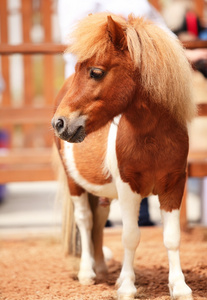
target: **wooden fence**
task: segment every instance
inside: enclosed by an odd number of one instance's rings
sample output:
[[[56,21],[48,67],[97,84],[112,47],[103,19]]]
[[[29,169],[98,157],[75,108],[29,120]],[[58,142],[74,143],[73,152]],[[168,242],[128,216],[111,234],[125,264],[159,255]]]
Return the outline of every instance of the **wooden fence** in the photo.
[[[65,47],[55,41],[53,34],[56,1],[48,0],[20,0],[20,6],[10,7],[8,0],[0,0],[0,26],[1,44],[0,48],[1,60],[1,74],[5,83],[5,88],[1,96],[0,109],[0,130],[5,140],[2,144],[5,146],[0,148],[0,183],[4,183],[14,181],[23,181],[50,180],[54,178],[51,166],[51,148],[53,141],[53,135],[50,123],[53,113],[53,105],[56,94],[64,79],[64,66],[62,56]],[[19,25],[20,37],[21,39],[19,44],[12,44],[12,35],[18,34],[17,29],[12,27]],[[21,65],[22,74],[18,74],[19,68],[15,68],[15,64]],[[35,30],[40,34],[39,40],[34,36]],[[20,82],[20,87],[15,85],[15,80]],[[18,17],[19,23],[14,22]]]

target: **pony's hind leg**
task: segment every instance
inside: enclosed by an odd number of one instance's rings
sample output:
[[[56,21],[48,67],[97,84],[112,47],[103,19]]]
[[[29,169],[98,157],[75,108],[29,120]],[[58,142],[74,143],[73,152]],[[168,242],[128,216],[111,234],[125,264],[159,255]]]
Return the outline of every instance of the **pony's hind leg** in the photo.
[[[181,300],[191,300],[193,299],[191,290],[185,282],[184,276],[181,269],[180,262],[179,248],[180,240],[180,230],[179,213],[179,209],[175,209],[170,212],[168,212],[163,209],[162,208],[161,212],[163,223],[163,232],[164,244],[167,249],[168,253],[169,265],[169,286],[170,294],[172,299]]]
[[[122,269],[118,281],[117,279],[118,292],[118,300],[133,300],[137,291],[134,284],[135,280],[135,275],[133,267],[135,252],[140,240],[140,233],[138,225],[138,216],[140,205],[141,200],[141,196],[135,193],[133,193],[128,184],[121,181],[121,178],[120,181],[117,185],[119,200],[121,210],[123,226],[122,241],[124,249],[124,256]]]
[[[78,275],[78,278],[81,284],[88,285],[93,284],[96,276],[94,269],[93,245],[92,243],[91,235],[93,223],[93,219],[91,210],[90,205],[88,199],[88,194],[85,192],[78,196],[71,196],[72,200],[74,204],[74,212],[75,220],[80,232],[81,240],[81,256],[80,267]]]
[[[95,270],[95,271],[99,278],[106,275],[107,271],[107,267],[105,261],[103,250],[103,230],[107,220],[109,212],[109,203],[105,206],[100,205],[99,200],[99,198],[91,194],[89,194],[89,200],[93,215],[93,220],[92,239],[94,247]]]

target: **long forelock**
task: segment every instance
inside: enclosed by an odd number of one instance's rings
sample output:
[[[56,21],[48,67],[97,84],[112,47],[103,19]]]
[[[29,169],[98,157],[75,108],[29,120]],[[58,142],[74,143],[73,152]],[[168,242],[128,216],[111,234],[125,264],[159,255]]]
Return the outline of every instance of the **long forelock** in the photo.
[[[110,45],[111,45],[111,41],[109,35],[107,31],[107,16],[111,15],[115,21],[122,25],[123,29],[126,30],[127,25],[126,21],[122,18],[112,14],[108,13],[97,13],[99,14],[90,15],[78,22],[77,26],[74,27],[74,30],[70,36],[71,44],[66,50],[66,51],[74,54],[79,62],[82,62],[89,59],[95,55],[100,57],[104,55],[107,51]]]

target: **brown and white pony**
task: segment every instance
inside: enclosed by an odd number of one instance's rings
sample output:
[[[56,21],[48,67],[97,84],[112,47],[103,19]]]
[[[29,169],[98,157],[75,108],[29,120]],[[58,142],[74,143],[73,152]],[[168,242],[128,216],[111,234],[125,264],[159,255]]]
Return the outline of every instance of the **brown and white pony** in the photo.
[[[83,285],[93,283],[97,273],[106,271],[102,250],[102,232],[108,213],[108,208],[100,206],[91,211],[88,198],[88,193],[99,197],[118,198],[122,212],[124,257],[122,269],[118,281],[118,300],[133,299],[136,292],[133,265],[134,255],[140,239],[140,231],[138,227],[138,216],[141,199],[151,194],[158,195],[164,229],[164,244],[168,251],[169,263],[169,288],[172,299],[192,299],[191,289],[186,285],[180,264],[179,251],[180,234],[179,213],[186,177],[186,161],[188,153],[188,136],[187,123],[194,117],[195,109],[191,95],[190,68],[182,48],[177,40],[154,24],[141,18],[130,16],[127,21],[118,16],[101,13],[88,16],[79,22],[72,35],[73,44],[67,49],[78,57],[74,75],[66,81],[58,97],[59,104],[52,121],[56,136],[60,138],[60,152],[67,175],[70,194],[68,201],[73,201],[75,220],[81,234],[82,252],[78,278]],[[93,229],[93,243],[91,239]]]

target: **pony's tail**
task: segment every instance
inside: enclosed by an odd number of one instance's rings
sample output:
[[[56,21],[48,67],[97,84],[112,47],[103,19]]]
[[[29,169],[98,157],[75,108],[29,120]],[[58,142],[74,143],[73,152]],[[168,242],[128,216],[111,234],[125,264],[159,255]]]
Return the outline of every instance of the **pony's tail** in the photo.
[[[53,152],[52,159],[54,170],[57,175],[58,183],[58,188],[56,196],[56,201],[62,204],[62,242],[64,254],[66,255],[70,254],[76,256],[80,254],[80,239],[79,232],[75,223],[74,214],[74,210],[68,185],[68,181],[66,172],[59,152],[56,144],[54,142],[53,148]]]

